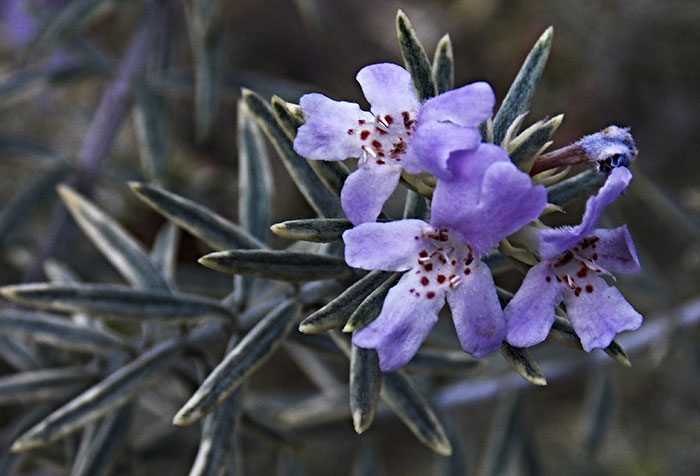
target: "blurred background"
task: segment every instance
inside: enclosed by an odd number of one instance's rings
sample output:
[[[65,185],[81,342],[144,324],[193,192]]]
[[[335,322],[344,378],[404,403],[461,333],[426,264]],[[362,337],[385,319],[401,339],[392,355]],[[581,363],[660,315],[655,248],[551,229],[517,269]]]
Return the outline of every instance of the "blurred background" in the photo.
[[[640,152],[633,169],[635,177],[626,198],[617,201],[606,216],[606,226],[628,223],[642,259],[643,273],[619,278],[618,286],[649,322],[664,322],[630,343],[631,369],[598,355],[562,361],[555,358],[576,352],[549,342],[534,351],[539,361],[553,361],[548,387],[507,385],[488,390],[485,380],[471,388],[467,379],[432,380],[434,401],[454,438],[463,440],[465,452],[454,454],[472,474],[700,475],[700,349],[697,330],[700,269],[700,186],[697,150],[700,145],[700,3],[689,0],[631,0],[543,1],[465,0],[442,1],[298,0],[220,1],[217,14],[201,19],[190,1],[161,1],[156,15],[146,1],[88,1],[61,25],[45,28],[70,1],[2,0],[0,14],[0,284],[45,280],[40,266],[48,256],[62,259],[92,281],[119,282],[118,276],[62,213],[53,187],[58,180],[72,181],[149,246],[164,220],[140,203],[128,189],[127,181],[151,179],[236,221],[237,209],[236,105],[241,87],[295,102],[306,92],[319,91],[333,98],[365,103],[354,77],[359,68],[374,62],[401,62],[394,24],[398,7],[407,12],[430,56],[439,38],[449,32],[454,49],[456,86],[482,79],[491,83],[500,102],[534,42],[549,25],[555,26],[552,51],[526,123],[565,112],[552,150],[612,124],[631,127]],[[293,430],[305,446],[300,454],[278,453],[253,441],[242,442],[245,474],[363,474],[363,464],[383,474],[422,475],[444,470],[446,462],[420,445],[400,423],[386,413],[366,434],[356,436],[349,419]],[[178,264],[183,289],[223,297],[231,284],[229,277],[201,269],[195,261],[207,249],[184,233]],[[174,438],[170,451],[137,454],[144,466],[132,474],[187,474],[197,441]],[[272,222],[314,216],[271,150],[275,183]],[[302,389],[297,372],[281,355],[267,363],[253,381],[266,390]],[[577,223],[583,207],[573,207],[559,222]],[[289,244],[271,236],[273,247]],[[0,406],[0,424],[10,418]],[[69,171],[56,166],[57,162],[72,164]],[[401,209],[399,196],[389,206]]]

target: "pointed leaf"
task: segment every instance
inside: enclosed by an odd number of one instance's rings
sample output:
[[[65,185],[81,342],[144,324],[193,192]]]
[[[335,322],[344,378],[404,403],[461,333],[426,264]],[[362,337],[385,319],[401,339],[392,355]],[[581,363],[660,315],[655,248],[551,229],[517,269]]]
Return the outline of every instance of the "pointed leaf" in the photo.
[[[343,232],[353,227],[352,223],[346,219],[330,219],[320,218],[318,219],[305,219],[291,220],[275,224],[270,227],[273,232],[277,235],[292,240],[298,240],[323,243],[334,242],[341,242]]]
[[[506,342],[503,342],[500,349],[501,353],[505,359],[517,373],[530,382],[536,385],[546,385],[546,378],[539,365],[533,358],[528,350],[524,348],[518,348],[511,345]]]
[[[279,124],[289,138],[292,142],[296,136],[297,129],[306,122],[300,106],[286,102],[277,95],[271,97],[271,104],[273,113]]]
[[[429,219],[430,212],[427,201],[423,196],[409,189],[407,192],[404,210],[403,217],[409,219],[413,218],[425,220]]]
[[[563,120],[564,115],[561,114],[549,120],[545,121],[539,121],[529,128],[508,144],[509,155],[514,164],[518,166],[523,170],[529,171],[533,161],[537,158],[542,149],[551,139]]]
[[[374,418],[379,400],[382,378],[382,373],[379,367],[379,360],[376,350],[360,348],[352,345],[350,361],[350,407],[352,415],[354,429],[359,435],[369,428]]]
[[[530,51],[500,107],[493,121],[494,143],[501,144],[508,128],[517,117],[528,110],[537,85],[544,69],[551,48],[553,32],[553,28],[549,27],[541,36]]]
[[[175,277],[175,270],[180,239],[180,230],[171,222],[167,222],[160,229],[155,239],[151,253],[151,258],[156,267],[160,270],[163,276],[172,288]]]
[[[137,196],[157,211],[176,224],[196,236],[214,249],[234,249],[243,248],[248,249],[265,248],[264,244],[250,235],[243,229],[210,210],[190,200],[156,186],[144,183],[130,182],[130,186]]]
[[[339,200],[322,182],[307,161],[294,152],[291,141],[275,118],[269,105],[260,96],[249,90],[242,90],[243,99],[258,122],[260,127],[276,149],[285,167],[306,200],[319,216],[327,218],[333,218],[343,216]]]
[[[273,185],[272,176],[266,149],[261,132],[244,103],[240,101],[238,105],[237,131],[239,176],[239,221],[245,230],[264,243],[269,223]]]
[[[454,60],[451,40],[449,34],[445,34],[438,43],[434,56],[432,70],[439,95],[454,88]]]
[[[411,74],[414,88],[419,99],[425,100],[438,94],[437,88],[430,62],[413,26],[408,18],[400,9],[397,13],[396,22],[397,34],[399,45],[406,68]]]
[[[211,253],[199,259],[199,263],[214,270],[230,273],[286,281],[310,281],[335,277],[351,270],[342,259],[324,255],[299,252],[275,250],[230,250]]]
[[[79,367],[71,367],[69,368],[58,368],[27,371],[0,377],[0,405],[29,403],[63,396],[87,386],[97,378],[96,373]]]
[[[352,313],[348,319],[343,329],[343,332],[352,332],[365,326],[377,317],[381,311],[386,296],[391,288],[398,282],[403,273],[392,273],[389,277],[363,300]]]
[[[42,359],[35,350],[26,344],[18,340],[8,337],[4,335],[0,335],[0,356],[13,367],[19,370],[30,370],[42,367]]]
[[[61,197],[76,221],[84,232],[127,281],[136,286],[151,289],[168,290],[168,285],[141,245],[124,229],[119,224],[88,200],[67,186],[63,185],[58,190]]]
[[[134,94],[135,98],[133,117],[138,149],[144,176],[156,183],[162,182],[165,172],[167,151],[164,122],[166,117],[163,100],[145,85],[135,88]]]
[[[393,273],[381,271],[373,271],[368,274],[348,288],[344,292],[320,309],[307,317],[300,323],[299,330],[304,333],[315,334],[344,325],[348,317],[366,297],[385,281]]]
[[[275,308],[248,333],[224,359],[205,380],[196,392],[175,416],[173,422],[177,425],[188,425],[197,421],[215,409],[227,398],[270,356],[282,341],[293,324],[300,309],[301,305],[292,300],[287,300]]]
[[[12,336],[26,338],[70,351],[78,351],[102,354],[130,350],[131,346],[117,335],[109,331],[77,325],[68,319],[47,314],[13,309],[0,310],[0,333]]]
[[[0,293],[10,300],[44,309],[64,312],[81,313],[109,319],[160,320],[171,322],[179,322],[198,321],[206,319],[233,319],[233,315],[217,301],[197,296],[181,294],[168,294],[161,292],[134,289],[125,286],[76,284],[70,285],[58,285],[46,283],[7,286],[0,288]]]

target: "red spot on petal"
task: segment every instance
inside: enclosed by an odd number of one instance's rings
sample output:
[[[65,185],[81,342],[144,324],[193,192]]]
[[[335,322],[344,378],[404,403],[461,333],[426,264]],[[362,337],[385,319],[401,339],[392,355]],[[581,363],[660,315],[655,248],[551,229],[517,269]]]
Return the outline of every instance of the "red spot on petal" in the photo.
[[[366,123],[367,122],[363,119],[359,119],[358,122],[358,124],[362,125]]]
[[[420,250],[419,256],[422,257],[427,257],[428,255],[428,254],[427,250],[422,250],[421,252]],[[417,236],[416,238],[418,238]]]
[[[420,281],[423,286],[427,286],[429,283],[429,279],[425,276],[423,276]]]
[[[384,118],[387,124],[392,124],[394,120],[393,121],[393,117],[389,115],[385,115]]]
[[[574,293],[576,297],[579,297],[580,295],[580,291],[578,290],[577,289]]]
[[[414,240],[419,240],[419,236],[414,236]]]
[[[594,253],[592,257],[593,260],[597,260],[599,256],[598,255],[597,253]]]
[[[385,153],[381,151],[378,151],[377,155],[381,157],[384,157],[385,155]]]
[[[380,165],[387,163],[383,160],[381,159],[377,159],[379,160],[376,160],[376,163]]]
[[[440,255],[439,260],[442,264],[446,264],[447,262],[447,261],[442,255],[441,257]]]
[[[464,273],[465,275],[469,275],[471,272],[470,268],[465,268]]]
[[[368,130],[363,130],[362,132],[361,130],[360,136],[361,140],[365,140],[369,137],[370,133],[370,131]]]
[[[381,149],[382,145],[379,141],[375,139],[371,143],[372,147],[373,147],[376,149]]]
[[[379,128],[380,127],[375,127],[375,130],[381,135],[386,135],[388,132],[383,129]]]
[[[438,283],[442,284],[446,279],[447,278],[443,275],[441,274],[437,276],[437,279]]]
[[[593,286],[589,284],[590,285],[586,285],[586,288],[585,288],[588,293],[592,293],[594,291],[594,287]]]
[[[551,277],[549,276],[547,276],[546,279],[547,282],[551,282]]]
[[[410,293],[414,293],[415,291],[415,289],[413,288],[409,290]]]
[[[582,278],[588,275],[588,268],[584,266],[575,274],[579,277]]]
[[[348,129],[347,131],[348,135],[352,135],[354,132],[354,130],[352,129]]]
[[[433,267],[432,263],[427,263],[423,265],[423,266],[426,271],[430,271],[434,268]]]
[[[454,260],[451,260],[451,265],[455,265],[456,264],[456,260],[452,259]]]
[[[431,291],[427,293],[426,296],[429,299],[431,299],[435,297],[435,293]]]

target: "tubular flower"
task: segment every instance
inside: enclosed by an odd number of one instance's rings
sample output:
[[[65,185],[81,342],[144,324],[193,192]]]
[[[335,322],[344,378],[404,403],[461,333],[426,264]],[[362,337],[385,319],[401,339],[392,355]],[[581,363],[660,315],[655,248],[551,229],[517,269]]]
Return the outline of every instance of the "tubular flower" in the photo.
[[[506,322],[506,340],[514,346],[527,347],[540,343],[545,339],[555,319],[554,307],[563,300],[570,320],[586,351],[607,347],[618,332],[637,329],[641,325],[642,317],[624,298],[616,288],[610,286],[599,275],[612,272],[632,273],[641,269],[633,242],[626,226],[610,229],[595,229],[604,208],[625,190],[633,175],[627,168],[621,167],[612,170],[606,182],[597,195],[588,199],[582,222],[579,226],[543,230],[539,232],[539,252],[543,260],[529,270],[519,290],[504,310]]]
[[[356,77],[371,108],[371,112],[364,111],[355,103],[335,101],[317,93],[307,94],[300,99],[300,105],[307,121],[298,130],[294,143],[295,152],[308,159],[319,160],[341,160],[351,157],[359,157],[358,168],[347,178],[341,193],[341,203],[348,218],[355,224],[376,220],[384,203],[396,187],[403,168],[409,173],[430,172],[442,179],[450,178],[447,161],[451,151],[476,149],[481,141],[477,126],[491,116],[495,98],[491,88],[486,82],[477,82],[445,93],[421,103],[414,92],[410,73],[398,65],[383,63],[368,66],[360,70]]]
[[[518,170],[501,148],[491,144],[482,144],[476,149],[451,153],[447,165],[452,179],[438,181],[433,198],[430,224],[413,218],[384,223],[365,223],[343,233],[345,260],[352,266],[365,269],[406,272],[388,294],[378,317],[367,326],[356,331],[352,338],[356,346],[377,349],[382,371],[393,371],[411,359],[438,319],[438,313],[447,299],[462,349],[478,358],[498,349],[504,337],[505,326],[494,283],[489,268],[480,260],[498,241],[538,216],[546,204],[546,193],[543,186],[533,186],[528,176]]]

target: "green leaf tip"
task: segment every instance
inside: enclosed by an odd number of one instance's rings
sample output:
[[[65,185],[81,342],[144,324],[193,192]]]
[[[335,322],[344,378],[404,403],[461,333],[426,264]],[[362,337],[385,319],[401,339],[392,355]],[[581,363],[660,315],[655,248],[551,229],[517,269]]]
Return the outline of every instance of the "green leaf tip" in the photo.
[[[438,91],[433,73],[432,66],[412,24],[407,16],[400,8],[397,13],[396,20],[397,37],[406,68],[410,72],[415,90],[417,95],[420,100],[424,100],[437,95]]]
[[[534,385],[543,386],[547,385],[546,377],[538,363],[534,359],[528,350],[524,348],[517,348],[505,342],[501,346],[500,350],[502,355],[515,371],[525,379]]]

